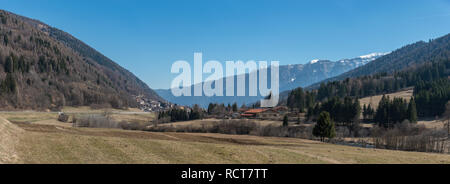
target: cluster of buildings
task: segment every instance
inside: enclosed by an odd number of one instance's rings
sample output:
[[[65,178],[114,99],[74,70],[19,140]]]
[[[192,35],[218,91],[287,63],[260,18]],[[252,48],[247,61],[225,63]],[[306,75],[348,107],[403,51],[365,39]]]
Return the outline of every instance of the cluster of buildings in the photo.
[[[143,111],[148,112],[157,112],[167,110],[171,108],[175,105],[167,103],[162,103],[158,101],[152,100],[145,97],[142,95],[140,95],[135,97],[136,98],[136,102],[139,104],[139,108]]]
[[[237,118],[260,119],[278,119],[289,113],[289,109],[284,106],[278,106],[271,108],[263,108],[245,109],[241,109],[237,112],[230,114],[227,113],[223,114],[224,118],[228,117],[229,118]],[[190,108],[182,106],[177,106],[176,104],[166,103],[162,103],[158,101],[152,100],[147,98],[141,95],[135,97],[140,109],[146,112],[155,112],[164,111],[175,108],[179,109],[183,109],[190,110]]]

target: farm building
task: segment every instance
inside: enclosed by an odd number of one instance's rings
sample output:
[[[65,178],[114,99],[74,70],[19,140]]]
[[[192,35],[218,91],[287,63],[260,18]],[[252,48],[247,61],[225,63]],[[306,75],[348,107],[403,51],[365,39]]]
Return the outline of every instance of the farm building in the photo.
[[[269,109],[265,109],[261,108],[262,109],[250,109],[246,111],[242,114],[241,113],[241,117],[248,118],[258,118],[261,113],[268,110]]]
[[[266,110],[259,114],[258,118],[272,118],[281,117],[289,112],[288,108],[283,106],[280,106],[272,108]]]
[[[241,114],[241,117],[248,118],[269,118],[280,117],[289,112],[287,107],[281,106],[277,106],[279,107],[269,108],[251,109],[248,110]]]

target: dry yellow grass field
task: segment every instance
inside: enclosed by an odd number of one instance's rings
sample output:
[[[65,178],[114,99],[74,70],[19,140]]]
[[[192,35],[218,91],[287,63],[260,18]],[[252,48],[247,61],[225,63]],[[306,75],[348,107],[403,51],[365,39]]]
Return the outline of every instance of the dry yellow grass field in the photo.
[[[64,123],[55,122],[45,118],[56,117],[53,113],[42,113],[40,118],[36,112],[22,112],[23,116],[37,121],[18,121],[12,123],[5,119],[0,119],[0,129],[1,143],[0,152],[3,163],[270,163],[388,163],[450,163],[450,155],[361,148],[323,143],[315,141],[291,138],[262,137],[241,135],[178,133],[165,133],[134,131],[130,131],[115,129],[73,128]],[[17,121],[20,112],[15,112],[16,116],[9,116]]]
[[[62,109],[62,113],[63,112],[70,115],[74,115],[76,116],[90,114],[96,114],[109,113],[113,119],[119,122],[121,121],[132,122],[144,123],[149,122],[155,118],[156,114],[154,113],[144,112],[139,109],[135,108],[130,108],[125,110],[111,109],[94,109],[94,110],[89,107],[83,107],[85,106],[81,107],[65,107]]]
[[[19,146],[19,141],[25,131],[17,126],[11,123],[7,120],[1,117],[0,118],[0,163],[15,163],[20,162],[19,155],[18,157],[17,152],[16,148],[18,144]]]
[[[200,127],[205,126],[212,125],[215,123],[217,123],[222,121],[224,120],[214,119],[204,119],[202,120],[194,120],[190,121],[178,122],[170,123],[158,124],[158,126],[163,126],[182,127],[190,126],[195,127]],[[281,121],[261,120],[253,121],[255,120],[247,120],[250,122],[254,122],[259,125],[262,126],[266,126],[270,125],[277,126],[281,126],[282,124],[282,122]],[[228,120],[231,121],[243,121],[241,120]]]
[[[435,129],[446,128],[447,126],[448,121],[446,120],[440,119],[436,119],[438,120],[432,120],[426,121],[422,120],[417,122],[417,124],[422,125],[423,125],[427,128],[431,129]]]
[[[134,122],[144,123],[149,122],[156,117],[155,113],[144,112],[138,109],[132,108],[126,110],[108,109],[92,109],[89,107],[81,106],[83,107],[65,107],[60,111],[69,115],[70,119],[74,116],[80,116],[92,114],[98,114],[109,113],[113,119],[119,122],[121,121]],[[28,111],[1,111],[0,116],[10,121],[17,122],[31,122],[39,124],[62,124],[57,121],[58,112],[50,112]]]
[[[383,95],[379,95],[375,96],[372,96],[359,99],[361,106],[365,105],[367,106],[370,104],[375,110],[378,106],[378,104],[381,99]],[[413,94],[413,89],[410,89],[390,94],[386,94],[387,97],[388,95],[391,99],[395,97],[399,97],[404,99],[408,101],[408,103]]]
[[[422,120],[418,121],[418,125],[423,125],[427,128],[442,128],[446,125],[446,121],[440,119],[434,120],[435,119],[431,120]],[[361,105],[361,106],[366,105],[366,106],[370,104],[375,110],[378,106],[378,104],[382,97],[382,95],[376,95],[378,96],[374,96],[363,98],[359,100]],[[413,95],[413,89],[408,89],[406,90],[390,94],[386,94],[387,97],[388,95],[391,99],[395,97],[399,97],[404,99],[408,101],[408,103],[410,99]],[[372,127],[371,126],[371,124],[366,124],[362,126]]]

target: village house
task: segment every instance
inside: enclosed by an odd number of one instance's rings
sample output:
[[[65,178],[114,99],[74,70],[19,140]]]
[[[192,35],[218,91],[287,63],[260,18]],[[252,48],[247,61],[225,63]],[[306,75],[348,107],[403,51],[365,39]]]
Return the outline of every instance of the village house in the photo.
[[[171,108],[172,106],[173,108],[173,104],[169,104],[158,102],[160,101],[151,100],[146,98],[142,95],[137,95],[139,96],[135,96],[136,100],[136,101],[139,105],[139,107],[142,111],[147,112],[157,112],[166,110]]]
[[[269,108],[250,109],[241,114],[241,117],[246,118],[276,118],[281,117],[288,113],[289,111],[290,110],[286,107],[282,106],[277,106],[279,107]]]
[[[250,109],[246,111],[242,114],[241,113],[241,117],[246,118],[258,118],[262,112],[266,111],[269,109],[262,108],[260,109]]]
[[[271,108],[264,111],[260,113],[258,117],[261,118],[277,118],[282,117],[289,112],[288,108],[283,106],[279,106],[277,107]]]

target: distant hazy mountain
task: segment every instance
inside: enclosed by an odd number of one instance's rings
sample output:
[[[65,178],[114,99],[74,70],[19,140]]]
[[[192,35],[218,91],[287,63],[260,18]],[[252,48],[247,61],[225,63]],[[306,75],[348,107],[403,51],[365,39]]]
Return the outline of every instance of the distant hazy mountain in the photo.
[[[39,21],[20,16],[0,9],[0,108],[4,109],[11,108],[31,109],[59,107],[65,105],[90,105],[94,104],[109,105],[120,108],[121,107],[138,106],[134,96],[141,95],[154,100],[163,100],[143,82],[130,72],[76,38],[67,33],[47,25]]]
[[[374,53],[372,54],[366,55],[350,59],[343,59],[338,61],[320,60],[313,60],[305,64],[283,65],[279,67],[279,72],[280,80],[279,82],[280,92],[293,89],[299,87],[304,87],[310,85],[328,78],[333,77],[366,64],[386,54],[387,53]],[[160,90],[155,90],[160,96],[170,102],[182,105],[189,105],[198,104],[205,107],[210,103],[219,103],[230,104],[235,102],[240,105],[243,104],[252,103],[262,98],[261,96],[252,97],[248,96],[240,97],[235,96],[229,97],[226,96],[220,97],[215,96],[211,97],[201,96],[203,97],[188,97],[184,96],[178,97],[173,96],[170,89],[158,89]],[[248,94],[248,82],[245,88]],[[246,74],[246,79],[248,79],[248,74]],[[226,91],[224,86],[224,95]]]

